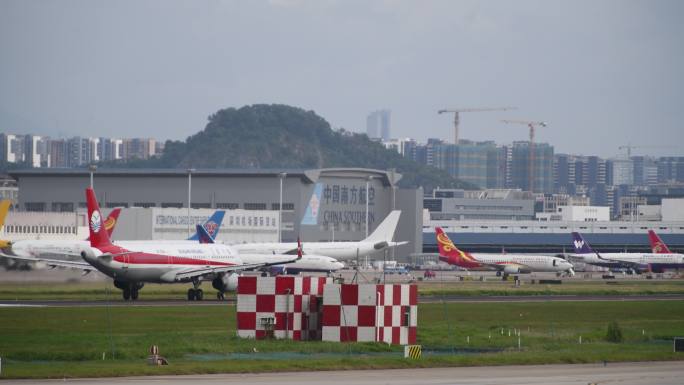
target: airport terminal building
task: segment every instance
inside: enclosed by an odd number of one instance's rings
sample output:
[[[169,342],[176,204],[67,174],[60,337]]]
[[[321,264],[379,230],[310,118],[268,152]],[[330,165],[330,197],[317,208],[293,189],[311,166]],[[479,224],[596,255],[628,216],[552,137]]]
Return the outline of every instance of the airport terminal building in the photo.
[[[95,192],[105,213],[112,207],[144,208],[161,214],[150,216],[155,219],[166,211],[174,211],[173,219],[166,215],[165,221],[171,220],[182,231],[188,225],[181,212],[187,210],[189,194],[191,209],[223,209],[227,210],[223,223],[230,229],[244,225],[255,231],[263,230],[277,240],[278,214],[282,182],[282,241],[295,241],[299,235],[303,241],[360,240],[366,236],[366,213],[368,213],[368,233],[372,232],[394,207],[402,212],[394,239],[410,242],[396,251],[396,258],[402,259],[412,253],[422,252],[423,189],[403,189],[396,186],[402,175],[389,171],[355,168],[332,168],[305,170],[275,169],[236,170],[228,169],[98,169],[93,174]],[[18,206],[21,211],[38,212],[81,212],[86,210],[84,189],[90,185],[90,171],[86,169],[32,169],[9,172],[17,182],[19,190]],[[133,210],[124,210],[116,234],[118,239],[137,239],[150,235],[134,226],[126,226],[125,213]]]

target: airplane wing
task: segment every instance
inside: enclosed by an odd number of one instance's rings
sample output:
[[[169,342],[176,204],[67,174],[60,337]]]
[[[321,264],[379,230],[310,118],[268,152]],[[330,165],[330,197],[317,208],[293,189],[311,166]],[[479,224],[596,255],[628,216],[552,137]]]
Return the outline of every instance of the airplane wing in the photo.
[[[193,269],[185,269],[177,272],[174,278],[176,281],[180,281],[195,278],[200,278],[208,275],[212,275],[229,272],[236,271],[252,270],[270,266],[286,264],[296,262],[302,258],[302,248],[300,240],[298,238],[297,257],[295,258],[290,258],[286,260],[245,264],[226,266],[209,266]],[[279,256],[289,257],[289,255],[285,255],[279,254]],[[241,255],[244,257],[249,255]],[[263,257],[263,255],[259,255],[259,257]]]
[[[612,262],[621,264],[623,267],[635,269],[648,269],[648,264],[641,263],[633,261],[625,260],[618,258],[603,257],[598,253],[596,253],[599,259],[600,259],[607,262]]]
[[[253,270],[275,265],[287,264],[297,261],[300,257],[284,261],[277,261],[265,263],[256,263],[225,266],[208,266],[200,268],[182,270],[177,272],[175,276],[175,281],[181,281],[196,278],[204,277],[204,276],[236,271]],[[263,255],[259,255],[259,257],[263,257]]]
[[[82,261],[77,261],[59,260],[43,258],[30,257],[16,256],[12,255],[8,255],[4,253],[0,253],[0,257],[24,261],[44,263],[49,266],[56,267],[60,267],[73,268],[82,270],[90,272],[96,270],[93,266],[86,262]]]

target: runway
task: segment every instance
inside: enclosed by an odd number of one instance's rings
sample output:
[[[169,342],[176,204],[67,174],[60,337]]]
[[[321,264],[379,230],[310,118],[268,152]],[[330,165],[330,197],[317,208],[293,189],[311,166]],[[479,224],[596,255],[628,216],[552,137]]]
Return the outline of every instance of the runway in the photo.
[[[684,364],[680,362],[647,362],[645,363],[610,363],[605,366],[600,364],[513,366],[445,368],[382,370],[275,373],[253,374],[225,374],[135,377],[84,379],[32,380],[15,380],[3,381],[3,385],[16,384],[43,384],[72,383],[82,385],[121,385],[177,384],[216,385],[230,383],[238,383],[242,385],[290,384],[297,385],[319,384],[336,385],[356,384],[363,385],[440,385],[445,384],[480,385],[485,384],[500,385],[518,384],[533,385],[537,384],[576,385],[618,383],[622,385],[650,384],[655,385],[680,385],[684,376]]]
[[[507,296],[461,296],[455,295],[419,296],[419,303],[489,303],[504,302],[508,303],[515,302],[525,303],[532,302],[607,301],[684,301],[684,295],[678,294],[671,295],[529,295]],[[111,306],[116,307],[127,306],[154,307],[183,306],[222,306],[235,304],[235,299],[231,298],[221,301],[211,299],[190,302],[184,299],[179,299],[124,301],[119,298],[109,301],[49,300],[0,300],[0,308],[7,307],[96,307]]]

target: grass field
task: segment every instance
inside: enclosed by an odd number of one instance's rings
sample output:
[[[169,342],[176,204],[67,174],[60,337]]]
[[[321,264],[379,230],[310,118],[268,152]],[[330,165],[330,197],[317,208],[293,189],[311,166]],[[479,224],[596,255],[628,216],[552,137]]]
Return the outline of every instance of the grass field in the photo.
[[[513,283],[494,280],[484,282],[474,281],[456,281],[452,279],[447,281],[437,280],[418,282],[421,296],[459,295],[466,296],[546,295],[638,295],[661,294],[684,294],[684,279],[650,280],[640,279],[636,280],[594,281],[587,281],[576,279],[567,279],[560,285],[551,285],[529,284],[526,280],[521,287],[516,287]],[[121,301],[121,292],[112,285],[111,281],[98,282],[26,283],[0,283],[0,300],[61,300],[102,301],[106,300]],[[170,285],[148,284],[140,291],[140,298],[145,300],[184,299],[189,285]],[[205,284],[205,299],[213,298],[215,291]]]
[[[317,342],[258,341],[235,338],[235,306],[36,308],[0,308],[0,355],[3,361],[2,378],[17,378],[98,376],[331,369],[419,367],[457,365],[483,365],[655,360],[684,360],[684,355],[672,353],[672,336],[684,336],[684,301],[638,301],[634,302],[583,302],[422,304],[419,309],[419,341],[428,351],[423,359],[415,361],[403,360],[400,347],[372,343],[348,344]],[[167,367],[150,367],[144,362],[149,346],[157,344],[172,364]],[[623,343],[609,343],[605,341],[607,323],[614,320],[619,322],[625,338]],[[522,345],[518,351],[517,331]]]

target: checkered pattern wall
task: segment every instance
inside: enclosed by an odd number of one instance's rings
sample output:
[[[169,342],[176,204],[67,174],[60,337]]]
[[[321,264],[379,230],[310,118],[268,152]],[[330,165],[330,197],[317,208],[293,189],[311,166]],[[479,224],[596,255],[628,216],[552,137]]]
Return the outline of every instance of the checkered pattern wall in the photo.
[[[332,278],[322,277],[300,277],[288,276],[266,277],[247,276],[238,278],[237,299],[237,334],[241,337],[262,339],[267,337],[286,338],[296,340],[321,340],[321,302],[324,284],[332,282]]]
[[[326,284],[323,293],[323,309],[322,340],[327,341],[380,341],[393,344],[415,344],[417,327],[417,286],[413,285],[331,284]]]

